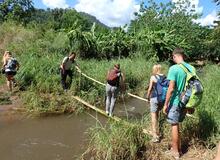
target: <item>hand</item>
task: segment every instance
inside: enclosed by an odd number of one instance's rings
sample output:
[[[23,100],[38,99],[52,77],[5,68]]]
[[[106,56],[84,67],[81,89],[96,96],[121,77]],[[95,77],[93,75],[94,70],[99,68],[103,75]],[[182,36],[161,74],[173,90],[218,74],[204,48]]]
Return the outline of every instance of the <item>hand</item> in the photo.
[[[168,105],[164,105],[163,110],[163,112],[166,116],[168,112]]]
[[[150,97],[148,95],[147,98],[146,98],[149,103],[150,101]]]
[[[76,67],[77,71],[81,73],[81,71],[79,67],[77,65]]]

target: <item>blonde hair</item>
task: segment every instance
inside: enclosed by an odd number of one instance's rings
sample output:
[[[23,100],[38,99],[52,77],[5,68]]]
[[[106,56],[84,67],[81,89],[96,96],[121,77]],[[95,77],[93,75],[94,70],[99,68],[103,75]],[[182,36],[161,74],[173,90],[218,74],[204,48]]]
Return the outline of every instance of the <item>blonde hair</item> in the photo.
[[[162,69],[161,65],[159,64],[157,64],[153,66],[152,71],[152,75],[160,74]]]
[[[3,56],[2,60],[3,64],[7,58],[11,55],[10,51],[5,51]]]

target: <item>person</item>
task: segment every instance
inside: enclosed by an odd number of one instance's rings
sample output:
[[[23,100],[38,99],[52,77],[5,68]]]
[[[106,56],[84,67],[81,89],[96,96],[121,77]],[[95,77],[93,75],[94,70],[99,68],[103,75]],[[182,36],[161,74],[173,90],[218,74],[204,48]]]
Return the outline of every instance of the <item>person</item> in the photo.
[[[125,79],[124,75],[121,71],[120,68],[120,64],[115,64],[113,69],[111,69],[107,72],[106,81],[107,79],[106,90],[106,114],[112,117],[113,116],[113,112],[117,96],[119,91],[120,83],[121,81],[123,86]]]
[[[2,71],[5,75],[7,80],[7,85],[9,89],[9,91],[12,91],[12,87],[14,83],[14,87],[16,84],[15,79],[14,77],[19,69],[20,66],[17,60],[13,57],[12,56],[11,52],[7,51],[6,50],[3,56],[3,64]]]
[[[161,72],[161,65],[159,64],[155,65],[154,65],[152,69],[152,75],[150,79],[149,86],[147,92],[147,98],[150,102],[151,119],[152,123],[152,133],[153,137],[152,142],[159,142],[159,137],[158,124],[158,120],[159,112],[162,107],[158,102],[157,95],[156,84],[160,77],[164,77],[164,76]]]
[[[167,120],[171,125],[171,149],[168,151],[166,153],[179,160],[181,151],[180,140],[179,123],[181,123],[184,119],[186,114],[185,105],[184,107],[180,101],[181,94],[184,90],[186,79],[186,74],[179,64],[185,65],[184,66],[191,72],[195,69],[194,67],[184,61],[184,50],[181,48],[176,48],[173,52],[172,57],[173,55],[173,60],[175,64],[169,68],[168,75],[167,79],[170,80],[168,90],[166,95],[166,99],[164,104],[163,111],[167,116]]]
[[[64,90],[65,91],[67,91],[68,87],[66,81],[68,75],[70,78],[70,84],[71,86],[73,74],[71,68],[73,63],[74,64],[75,64],[78,71],[81,72],[81,69],[80,71],[78,64],[75,62],[76,54],[73,52],[72,51],[69,55],[69,56],[64,57],[64,58],[60,66],[60,67],[61,83]]]

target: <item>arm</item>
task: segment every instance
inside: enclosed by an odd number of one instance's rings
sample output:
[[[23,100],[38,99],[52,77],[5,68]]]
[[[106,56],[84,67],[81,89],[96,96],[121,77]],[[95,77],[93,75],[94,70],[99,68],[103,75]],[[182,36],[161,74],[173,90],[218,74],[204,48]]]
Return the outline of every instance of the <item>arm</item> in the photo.
[[[166,96],[165,105],[164,103],[163,112],[165,114],[167,114],[167,111],[170,100],[172,95],[175,88],[175,81],[171,80],[170,82]]]
[[[69,57],[65,57],[62,62],[60,66],[60,67],[63,73],[65,70],[65,63],[67,62],[68,58]]]
[[[150,95],[152,91],[154,82],[151,77],[149,85],[147,92],[147,99],[149,100],[150,99]]]
[[[125,74],[121,72],[121,77],[123,85],[125,82]]]
[[[122,95],[123,94],[125,94],[126,90],[125,78],[125,74],[121,72],[121,85],[120,86]]]
[[[3,69],[4,69],[7,63],[7,62],[6,58],[3,58],[3,67],[2,65]]]

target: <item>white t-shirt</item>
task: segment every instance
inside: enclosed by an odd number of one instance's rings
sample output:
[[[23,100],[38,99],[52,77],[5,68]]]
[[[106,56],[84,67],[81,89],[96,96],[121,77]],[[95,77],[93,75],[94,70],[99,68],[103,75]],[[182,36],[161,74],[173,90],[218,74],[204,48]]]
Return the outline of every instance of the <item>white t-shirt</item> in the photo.
[[[165,76],[163,74],[159,74],[157,75],[152,75],[150,79],[150,81],[153,81],[154,82],[153,87],[153,89],[151,93],[151,98],[153,98],[157,97],[157,92],[155,86],[157,82],[160,77],[161,76]]]
[[[152,75],[150,79],[150,81],[152,81],[156,83],[157,83],[157,81],[160,77],[158,76],[163,76],[163,74],[158,74],[160,75]]]
[[[65,71],[66,70],[70,70],[72,66],[73,63],[75,63],[75,61],[70,60],[69,57],[66,57],[64,58],[62,63],[63,63]]]

